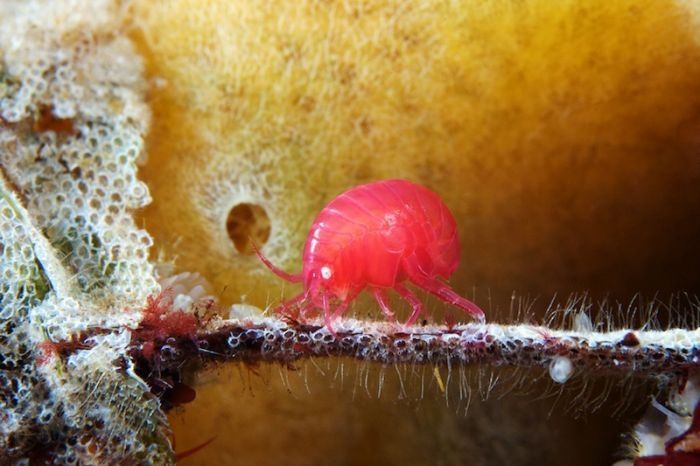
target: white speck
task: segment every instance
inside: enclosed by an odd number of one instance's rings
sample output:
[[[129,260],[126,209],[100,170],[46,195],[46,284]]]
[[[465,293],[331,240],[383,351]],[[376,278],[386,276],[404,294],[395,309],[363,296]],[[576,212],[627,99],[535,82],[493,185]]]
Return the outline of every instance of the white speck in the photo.
[[[243,303],[238,304],[234,304],[230,307],[229,314],[229,319],[234,320],[238,320],[253,317],[261,316],[263,313],[263,311],[255,306]]]
[[[590,317],[587,313],[582,311],[577,313],[574,318],[574,322],[573,325],[574,331],[582,333],[586,333],[591,332],[594,330],[592,322]]]
[[[193,298],[189,295],[185,294],[178,294],[173,301],[173,310],[178,311],[188,311],[192,306],[194,302]]]
[[[126,364],[126,371],[127,375],[140,385],[144,390],[151,390],[148,384],[136,373],[135,368],[134,362],[129,358],[125,358]]]
[[[551,361],[549,367],[549,372],[550,376],[554,382],[562,384],[567,382],[573,372],[573,365],[571,361],[568,357],[562,356],[555,356]]]
[[[323,279],[328,280],[332,275],[332,271],[329,266],[325,266],[321,267],[321,275]]]

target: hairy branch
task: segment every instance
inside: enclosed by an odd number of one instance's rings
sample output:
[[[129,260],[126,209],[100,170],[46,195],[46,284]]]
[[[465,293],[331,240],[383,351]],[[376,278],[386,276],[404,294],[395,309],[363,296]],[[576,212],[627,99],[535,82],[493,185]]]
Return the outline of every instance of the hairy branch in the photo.
[[[659,375],[678,376],[700,367],[700,330],[671,329],[663,331],[641,331],[623,330],[608,332],[578,332],[554,330],[539,326],[523,325],[472,324],[449,327],[443,326],[405,327],[395,324],[347,320],[339,321],[334,334],[321,325],[297,324],[268,318],[242,321],[221,321],[210,330],[197,332],[194,336],[171,337],[148,349],[148,356],[143,353],[144,344],[136,337],[129,352],[143,373],[177,370],[196,353],[205,360],[238,360],[252,363],[266,361],[286,363],[308,357],[341,356],[382,363],[451,365],[480,363],[493,366],[532,367],[548,367],[555,381],[564,382],[576,371],[647,376]]]

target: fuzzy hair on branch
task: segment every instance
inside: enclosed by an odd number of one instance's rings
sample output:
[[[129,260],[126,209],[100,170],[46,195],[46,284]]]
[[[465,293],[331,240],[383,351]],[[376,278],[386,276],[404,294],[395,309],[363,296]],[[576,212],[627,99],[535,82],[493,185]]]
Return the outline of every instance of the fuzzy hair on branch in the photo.
[[[266,361],[291,362],[302,358],[340,356],[381,363],[452,365],[457,364],[483,364],[526,368],[549,367],[556,381],[564,382],[575,372],[616,373],[646,377],[659,375],[680,376],[700,367],[700,329],[690,330],[643,331],[621,330],[606,332],[578,332],[554,330],[539,326],[527,325],[471,324],[450,327],[444,326],[405,327],[383,322],[368,322],[349,319],[339,321],[334,334],[322,325],[292,324],[269,318],[240,321],[222,321],[213,329],[198,333],[195,338],[169,339],[168,348],[169,355],[160,362],[161,371],[168,366],[177,367],[197,353],[206,360],[240,360],[252,363]],[[130,351],[131,356],[145,362],[137,343]],[[173,349],[178,356],[172,357]]]

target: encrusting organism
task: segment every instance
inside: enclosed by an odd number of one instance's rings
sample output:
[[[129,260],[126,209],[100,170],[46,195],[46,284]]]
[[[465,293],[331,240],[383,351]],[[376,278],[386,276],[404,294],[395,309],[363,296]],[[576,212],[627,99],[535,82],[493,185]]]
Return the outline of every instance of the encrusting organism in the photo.
[[[360,185],[344,192],[328,204],[317,216],[308,235],[303,256],[303,271],[298,274],[290,274],[276,267],[256,249],[258,255],[268,268],[283,279],[292,282],[303,282],[305,291],[279,305],[279,310],[283,312],[299,304],[302,318],[312,309],[322,309],[326,325],[330,330],[333,321],[347,310],[349,304],[363,289],[368,288],[386,317],[393,320],[394,315],[388,303],[386,289],[393,289],[412,306],[412,313],[405,325],[411,326],[423,311],[423,305],[416,295],[403,284],[408,281],[450,304],[462,309],[483,322],[485,314],[478,306],[454,292],[450,287],[436,277],[449,278],[458,266],[460,254],[459,239],[455,219],[438,195],[422,186],[403,180],[387,180]],[[331,300],[338,300],[337,308],[331,313]]]

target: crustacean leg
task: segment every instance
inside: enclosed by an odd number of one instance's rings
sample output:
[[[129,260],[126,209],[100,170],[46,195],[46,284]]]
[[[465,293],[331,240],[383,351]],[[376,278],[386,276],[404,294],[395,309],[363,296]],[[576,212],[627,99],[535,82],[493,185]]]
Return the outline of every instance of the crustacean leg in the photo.
[[[315,305],[311,300],[306,300],[299,308],[299,315],[302,320],[306,320],[309,316],[310,313],[313,313],[318,311],[317,307]]]
[[[391,310],[389,305],[388,298],[384,289],[380,288],[372,288],[371,291],[380,308],[382,312],[388,320],[395,320],[395,315]]]
[[[410,304],[413,310],[410,316],[405,325],[409,326],[413,325],[423,310],[423,304],[418,297],[401,283],[396,283],[394,288],[399,294],[403,298]]]
[[[415,256],[404,261],[403,266],[403,270],[411,283],[436,296],[445,302],[461,309],[465,311],[482,322],[485,321],[485,315],[482,309],[472,302],[461,296],[452,290],[450,286],[427,274],[419,261]]]
[[[274,312],[279,315],[288,317],[295,318],[293,310],[300,304],[298,303],[302,303],[308,298],[309,294],[308,290],[300,293],[293,297],[288,300],[284,301],[274,308]],[[305,304],[303,304],[299,309],[300,314],[304,308]]]
[[[455,306],[467,312],[482,322],[485,321],[485,315],[482,309],[472,302],[454,292],[448,285],[432,278],[419,276],[417,277],[409,277],[412,283],[430,293],[436,296],[447,303]]]
[[[278,309],[281,311],[285,311],[295,306],[306,299],[308,296],[308,292],[304,291],[293,297],[279,304]]]
[[[346,301],[341,301],[340,303],[333,312],[331,318],[332,322],[338,318],[346,311],[349,305],[350,300],[344,300]]]
[[[332,326],[332,322],[335,320],[347,310],[349,303],[352,299],[348,299],[341,301],[334,311],[331,312],[331,304],[330,300],[329,295],[325,293],[321,295],[321,300],[323,312],[324,321],[325,325],[328,329],[331,334],[337,337],[336,333]]]
[[[327,294],[321,294],[321,299],[323,312],[324,322],[327,328],[332,335],[337,336],[332,326],[331,312],[330,307],[330,301]]]

